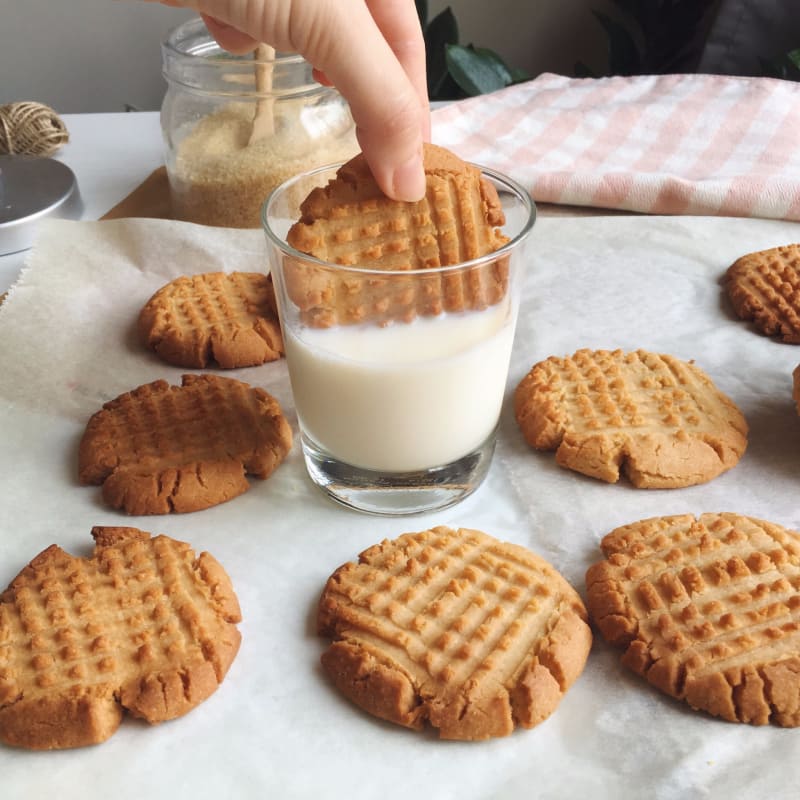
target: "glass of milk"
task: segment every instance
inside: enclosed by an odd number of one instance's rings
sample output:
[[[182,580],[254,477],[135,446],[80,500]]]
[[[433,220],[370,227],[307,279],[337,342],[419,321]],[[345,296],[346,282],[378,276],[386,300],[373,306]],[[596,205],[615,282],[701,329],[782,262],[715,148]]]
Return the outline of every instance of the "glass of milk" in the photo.
[[[310,479],[334,500],[361,511],[389,515],[410,514],[444,508],[461,500],[480,486],[490,467],[506,385],[528,243],[535,219],[535,208],[526,190],[508,178],[484,167],[481,174],[496,187],[507,220],[502,232],[510,239],[501,249],[479,259],[445,267],[411,270],[391,270],[327,263],[293,249],[285,240],[290,226],[300,218],[299,205],[313,187],[329,183],[340,164],[298,175],[277,188],[267,199],[262,214],[304,458]]]

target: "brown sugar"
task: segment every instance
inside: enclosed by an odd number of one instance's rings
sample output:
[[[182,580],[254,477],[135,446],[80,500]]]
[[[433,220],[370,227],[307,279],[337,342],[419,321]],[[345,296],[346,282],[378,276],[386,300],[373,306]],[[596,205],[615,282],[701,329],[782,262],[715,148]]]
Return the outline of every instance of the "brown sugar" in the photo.
[[[275,105],[274,133],[249,145],[253,116],[253,104],[245,102],[228,103],[200,120],[177,146],[174,163],[169,171],[173,215],[177,219],[224,227],[260,228],[260,210],[265,199],[274,188],[292,176],[321,165],[347,160],[358,151],[352,120],[337,109],[328,116],[322,108],[312,109],[304,99],[285,99]]]

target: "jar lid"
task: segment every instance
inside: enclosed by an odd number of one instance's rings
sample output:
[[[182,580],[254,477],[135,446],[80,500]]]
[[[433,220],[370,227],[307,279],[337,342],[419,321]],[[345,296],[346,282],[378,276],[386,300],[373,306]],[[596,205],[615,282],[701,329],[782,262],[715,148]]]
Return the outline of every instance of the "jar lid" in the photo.
[[[0,155],[0,256],[28,249],[33,245],[40,224],[43,220],[55,218],[80,219],[83,207],[75,176],[71,169],[63,163],[50,158],[22,155]]]

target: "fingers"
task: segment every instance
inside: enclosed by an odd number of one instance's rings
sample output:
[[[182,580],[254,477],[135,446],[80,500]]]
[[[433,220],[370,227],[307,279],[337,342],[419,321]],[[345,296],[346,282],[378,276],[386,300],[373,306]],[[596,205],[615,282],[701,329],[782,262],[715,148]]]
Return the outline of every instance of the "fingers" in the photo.
[[[374,21],[403,68],[417,93],[423,110],[427,110],[429,106],[427,83],[425,46],[416,5],[408,0],[366,0],[366,4]],[[430,137],[430,114],[424,113],[423,134],[427,141]]]
[[[209,32],[223,49],[233,54],[242,55],[254,50],[258,44],[257,40],[236,28],[214,17],[202,13],[200,14]]]
[[[425,178],[422,163],[422,142],[427,133],[429,119],[427,101],[423,103],[417,85],[412,81],[363,0],[332,0],[326,3],[316,3],[314,16],[306,19],[308,36],[304,56],[331,81],[348,101],[356,124],[358,140],[377,183],[387,195],[399,200],[417,201],[425,194]],[[393,41],[399,46],[414,39],[403,38],[406,23],[388,15],[381,18],[391,28]],[[403,51],[407,54],[415,51],[412,44]],[[300,29],[293,19],[293,30]]]
[[[257,42],[266,42],[281,50],[298,52],[312,64],[317,74],[336,87],[348,102],[356,125],[357,136],[365,157],[380,188],[389,196],[399,200],[417,201],[425,194],[425,179],[422,162],[422,143],[429,135],[429,115],[425,77],[424,46],[415,7],[411,0],[180,0],[180,5],[194,8],[203,14],[210,32],[224,49],[237,53],[245,53],[254,48]]]

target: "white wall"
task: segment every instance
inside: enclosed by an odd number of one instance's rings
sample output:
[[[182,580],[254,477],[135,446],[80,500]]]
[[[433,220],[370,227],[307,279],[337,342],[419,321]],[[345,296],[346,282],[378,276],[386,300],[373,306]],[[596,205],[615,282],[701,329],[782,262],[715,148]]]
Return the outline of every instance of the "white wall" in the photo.
[[[0,104],[25,99],[46,103],[62,113],[123,110],[127,104],[143,110],[158,110],[166,87],[161,76],[160,43],[166,31],[192,13],[136,0],[0,0]],[[575,59],[579,57],[602,69],[604,37],[589,9],[609,6],[607,0],[430,0],[431,17],[450,4],[460,24],[462,42],[493,48],[512,64],[535,74],[548,70],[571,74]]]
[[[146,111],[159,108],[166,88],[161,73],[160,43],[165,33],[193,13],[135,0],[0,0],[0,104],[21,100],[44,102],[62,113],[125,110],[126,103]]]

